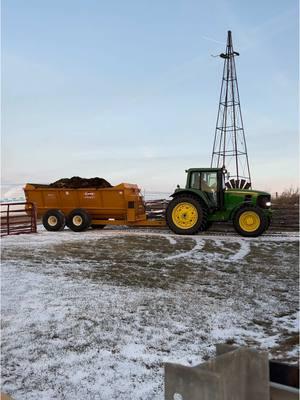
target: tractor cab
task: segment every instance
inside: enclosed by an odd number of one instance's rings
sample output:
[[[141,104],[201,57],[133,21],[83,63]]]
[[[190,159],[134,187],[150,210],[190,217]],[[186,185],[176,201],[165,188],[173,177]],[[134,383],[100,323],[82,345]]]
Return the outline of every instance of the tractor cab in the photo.
[[[225,188],[225,174],[226,170],[218,168],[191,168],[186,171],[187,173],[186,189],[190,189],[194,190],[201,191],[206,198],[211,208],[218,209],[222,208],[224,203],[224,196],[223,192]]]

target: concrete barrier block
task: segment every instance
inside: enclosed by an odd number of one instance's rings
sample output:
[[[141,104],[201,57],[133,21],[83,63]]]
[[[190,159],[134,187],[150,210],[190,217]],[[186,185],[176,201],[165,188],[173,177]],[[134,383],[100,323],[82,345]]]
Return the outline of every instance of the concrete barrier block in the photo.
[[[221,399],[221,386],[220,382],[221,378],[220,375],[210,371],[203,370],[199,370],[196,368],[188,367],[177,364],[165,363],[165,400],[197,400],[200,398],[204,400]]]
[[[195,400],[270,400],[269,379],[269,366],[267,353],[245,348],[231,349],[225,347],[219,350],[221,354],[209,361],[193,367],[186,367],[175,364],[166,364],[165,369],[165,400],[175,400],[175,393],[181,394],[182,399]]]

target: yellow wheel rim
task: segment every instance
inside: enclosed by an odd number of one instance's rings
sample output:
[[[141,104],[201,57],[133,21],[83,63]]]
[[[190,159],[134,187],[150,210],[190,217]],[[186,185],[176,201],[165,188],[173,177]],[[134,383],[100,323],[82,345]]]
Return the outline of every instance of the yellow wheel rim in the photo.
[[[72,221],[75,226],[80,226],[82,224],[83,220],[81,216],[79,215],[77,215],[73,217]]]
[[[189,229],[191,228],[197,223],[198,219],[198,212],[195,206],[190,203],[186,202],[182,202],[182,203],[177,204],[174,208],[172,212],[172,220],[173,222],[178,228],[183,229]]]
[[[247,232],[252,232],[256,231],[259,227],[261,223],[260,217],[259,216],[256,212],[252,211],[245,211],[240,215],[239,220],[239,224],[242,229]]]

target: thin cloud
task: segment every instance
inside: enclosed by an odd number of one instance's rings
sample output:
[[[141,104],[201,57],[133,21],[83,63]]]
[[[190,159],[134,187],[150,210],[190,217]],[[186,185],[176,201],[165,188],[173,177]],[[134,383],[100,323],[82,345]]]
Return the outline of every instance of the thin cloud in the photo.
[[[202,39],[216,43],[224,45],[226,45],[226,43],[224,42],[219,41],[209,37],[205,36],[201,36]]]

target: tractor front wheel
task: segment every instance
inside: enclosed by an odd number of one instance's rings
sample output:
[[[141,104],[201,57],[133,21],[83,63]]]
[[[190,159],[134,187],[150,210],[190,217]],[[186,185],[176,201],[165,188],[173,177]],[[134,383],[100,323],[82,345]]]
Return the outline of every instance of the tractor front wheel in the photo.
[[[189,195],[181,195],[174,198],[169,204],[166,211],[166,220],[167,224],[172,231],[177,234],[184,234],[189,235],[194,234],[201,230],[203,230],[206,225],[207,221],[207,210],[202,205],[196,197]]]
[[[238,210],[235,215],[233,220],[233,224],[236,231],[241,235],[247,237],[256,237],[261,235],[267,228],[268,223],[268,219],[260,208],[253,206],[246,206]]]
[[[269,217],[267,217],[267,221],[265,230],[266,232],[269,228],[271,224],[271,218]]]

